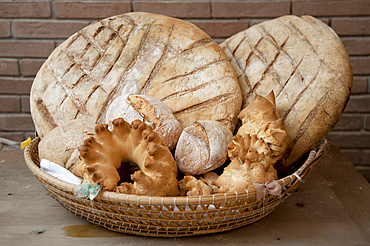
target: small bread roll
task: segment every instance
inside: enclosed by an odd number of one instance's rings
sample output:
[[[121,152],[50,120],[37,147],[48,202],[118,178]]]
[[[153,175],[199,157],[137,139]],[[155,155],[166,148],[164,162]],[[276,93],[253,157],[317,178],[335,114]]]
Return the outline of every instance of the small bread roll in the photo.
[[[205,121],[195,121],[192,126],[186,127],[183,131],[180,137],[176,148],[175,155],[179,170],[186,175],[197,175],[206,173],[219,167],[227,160],[227,144],[232,141],[233,134],[225,125],[217,121]]]
[[[133,95],[125,94],[114,100],[108,109],[106,116],[106,124],[111,125],[113,119],[122,118],[130,124],[134,121],[139,119],[152,127],[155,132],[160,135],[169,148],[170,149],[174,149],[181,134],[182,130],[182,126],[178,120],[174,116],[168,107],[158,99],[156,98],[144,95]]]
[[[58,126],[45,135],[40,142],[38,147],[40,159],[46,159],[59,165],[71,171],[80,161],[79,158],[79,148],[84,144],[84,140],[94,135],[94,129],[95,125],[92,121],[77,119],[75,119]]]

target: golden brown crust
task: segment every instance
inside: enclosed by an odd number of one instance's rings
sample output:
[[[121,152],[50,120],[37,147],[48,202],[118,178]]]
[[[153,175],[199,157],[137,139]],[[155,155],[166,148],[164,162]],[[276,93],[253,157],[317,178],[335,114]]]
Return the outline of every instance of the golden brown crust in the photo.
[[[289,141],[289,137],[284,128],[284,120],[280,118],[276,108],[275,97],[274,92],[272,91],[265,97],[258,95],[257,97],[253,102],[241,111],[238,117],[242,122],[242,126],[238,129],[238,134],[255,134],[258,138],[262,138],[268,145],[270,149],[270,161],[273,166],[283,155]]]
[[[284,129],[284,123],[277,113],[274,94],[272,91],[265,97],[258,95],[256,99],[249,105],[240,112],[239,117],[242,121],[242,125],[238,130],[237,134],[233,137],[233,141],[228,146],[228,152],[231,162],[220,176],[214,183],[220,188],[214,192],[224,192],[235,191],[240,192],[253,187],[253,182],[258,182],[265,183],[272,177],[277,179],[277,173],[273,166],[282,156],[286,148],[289,138]]]
[[[84,182],[96,183],[102,185],[103,190],[115,191],[128,194],[156,196],[174,196],[178,195],[177,180],[177,167],[170,151],[159,135],[154,132],[149,126],[139,120],[135,120],[131,125],[120,118],[112,121],[113,127],[112,132],[108,130],[108,125],[104,124],[97,125],[95,129],[95,135],[96,139],[92,138],[85,141],[84,145],[80,150],[81,157],[86,166],[84,173]],[[123,183],[117,187],[117,183],[120,178],[117,170],[123,162],[129,161],[136,163],[141,169],[130,176],[134,183]]]
[[[219,188],[212,183],[217,179],[218,175],[212,172],[211,172],[209,173],[204,174],[204,177],[199,177],[199,179],[197,179],[193,176],[184,176],[184,178],[178,182],[179,187],[180,191],[180,195],[182,196],[186,195],[187,196],[193,196],[208,195],[213,194],[213,189]]]

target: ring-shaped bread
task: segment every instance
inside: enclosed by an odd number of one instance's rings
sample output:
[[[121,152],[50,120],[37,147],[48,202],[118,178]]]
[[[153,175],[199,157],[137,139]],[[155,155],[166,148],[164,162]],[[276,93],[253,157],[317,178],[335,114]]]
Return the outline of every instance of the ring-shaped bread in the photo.
[[[95,128],[95,138],[86,139],[80,150],[80,156],[85,165],[83,174],[84,182],[102,185],[102,190],[115,191],[122,193],[129,194],[155,196],[177,196],[179,192],[177,184],[177,165],[169,149],[160,136],[152,130],[152,128],[139,120],[135,120],[131,125],[126,122],[121,117],[112,121],[113,130],[109,132],[107,124],[98,124]],[[117,169],[121,166],[121,162],[135,162],[141,169],[130,176],[134,183],[123,183],[117,187],[117,184],[120,179]]]

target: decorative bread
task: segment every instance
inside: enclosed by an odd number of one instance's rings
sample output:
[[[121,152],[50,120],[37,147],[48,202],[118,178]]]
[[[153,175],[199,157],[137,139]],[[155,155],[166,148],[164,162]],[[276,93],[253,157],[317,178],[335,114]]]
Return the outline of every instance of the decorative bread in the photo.
[[[204,120],[194,122],[192,126],[186,127],[183,131],[180,137],[176,148],[175,155],[179,170],[186,175],[197,175],[209,172],[221,166],[227,159],[227,145],[232,141],[233,133],[223,124],[216,121],[208,121]]]
[[[253,188],[253,182],[259,182],[264,183],[271,178],[277,179],[277,174],[270,162],[270,151],[267,144],[263,140],[255,135],[244,134],[243,132],[239,132],[234,138],[232,151],[228,153],[232,161],[224,170],[214,183],[214,184],[220,188],[213,191],[216,193],[231,192],[243,192],[247,189]]]
[[[182,126],[178,120],[174,116],[168,107],[158,99],[156,98],[144,95],[130,95],[126,94],[116,98],[108,108],[106,116],[106,124],[110,125],[113,119],[122,118],[130,124],[135,120],[139,119],[152,127],[155,132],[159,134],[170,149],[171,150],[175,148],[178,140],[182,131]]]
[[[122,94],[143,94],[157,98],[167,105],[183,127],[189,126],[196,120],[216,120],[224,123],[232,131],[237,123],[237,115],[240,111],[242,95],[235,73],[226,55],[220,46],[213,41],[207,34],[189,22],[161,15],[138,12],[134,12],[108,18],[91,24],[73,35],[55,49],[40,69],[33,83],[30,94],[30,104],[32,116],[38,135],[42,138],[53,128],[69,120],[91,117],[95,123],[105,123],[106,113],[111,103]]]
[[[150,126],[139,120],[135,120],[131,125],[120,118],[112,121],[113,128],[112,132],[108,130],[108,125],[104,124],[100,124],[95,127],[95,138],[90,138],[86,140],[80,150],[81,157],[86,166],[84,172],[84,182],[102,185],[102,190],[115,191],[128,194],[155,196],[178,196],[177,175],[177,168],[176,163],[169,149],[160,136],[153,131]],[[122,183],[117,188],[117,184],[120,179],[117,169],[121,166],[121,162],[128,162],[130,161],[135,163],[141,168],[130,176],[134,183]]]
[[[253,101],[257,95],[267,95],[271,90],[275,92],[279,115],[284,119],[285,129],[291,138],[284,156],[275,166],[281,172],[285,170],[301,157],[315,144],[325,137],[339,119],[348,100],[352,85],[352,70],[347,52],[339,38],[332,29],[319,20],[309,16],[298,17],[294,16],[284,16],[270,21],[266,21],[254,26],[231,37],[221,44],[229,58],[237,75],[243,96],[243,108]]]
[[[193,176],[186,176],[181,180],[178,183],[180,191],[180,195],[185,196],[183,195],[191,196],[208,195],[213,194],[213,190],[218,188],[217,186],[213,185],[214,181],[218,178],[217,174],[213,172],[209,172],[209,173],[204,174],[204,177],[199,177],[199,180],[197,179]]]
[[[84,144],[84,140],[94,135],[94,129],[95,125],[93,122],[84,120],[77,119],[68,121],[61,125],[55,128],[46,135],[40,142],[38,146],[39,156],[40,160],[42,159],[46,159],[55,163],[71,171],[73,170],[75,166],[79,163],[79,148]]]
[[[242,125],[238,130],[237,134],[233,137],[233,141],[228,146],[228,155],[231,160],[231,162],[220,176],[214,183],[220,188],[214,191],[216,192],[241,191],[253,187],[253,182],[259,182],[264,183],[272,178],[277,179],[278,177],[274,165],[282,156],[286,149],[289,138],[284,129],[284,121],[279,116],[276,109],[275,98],[273,91],[265,97],[258,95],[254,101],[241,111],[239,117],[242,121]]]
[[[244,134],[257,135],[258,138],[262,138],[268,145],[270,150],[270,163],[273,165],[282,157],[286,149],[289,137],[284,128],[284,120],[280,118],[276,108],[275,97],[274,92],[272,91],[265,97],[258,95],[254,101],[241,111],[238,117],[242,122],[242,126],[238,129],[238,134]],[[229,145],[230,149],[232,147]]]

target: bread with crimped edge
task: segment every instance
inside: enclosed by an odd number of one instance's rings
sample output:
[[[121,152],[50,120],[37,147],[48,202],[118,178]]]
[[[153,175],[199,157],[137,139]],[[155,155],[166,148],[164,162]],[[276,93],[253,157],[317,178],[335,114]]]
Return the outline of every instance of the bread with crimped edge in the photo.
[[[80,150],[81,157],[86,166],[84,173],[84,182],[94,183],[102,185],[103,190],[113,191],[128,194],[155,196],[177,196],[179,192],[177,184],[177,168],[176,163],[170,151],[167,146],[159,136],[147,125],[139,120],[135,120],[131,125],[120,118],[112,121],[113,130],[109,132],[107,124],[100,124],[95,127],[95,138],[86,139],[84,145]],[[134,183],[123,183],[119,186],[117,186],[120,177],[117,171],[122,162],[128,162],[130,161],[135,163],[141,168],[130,176]]]

